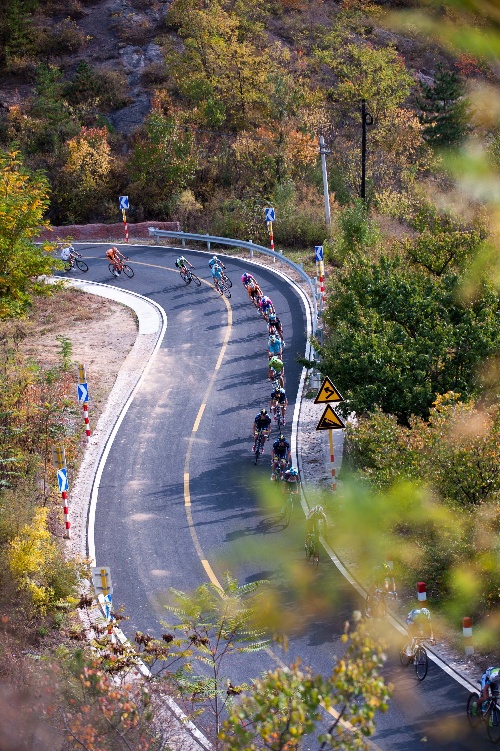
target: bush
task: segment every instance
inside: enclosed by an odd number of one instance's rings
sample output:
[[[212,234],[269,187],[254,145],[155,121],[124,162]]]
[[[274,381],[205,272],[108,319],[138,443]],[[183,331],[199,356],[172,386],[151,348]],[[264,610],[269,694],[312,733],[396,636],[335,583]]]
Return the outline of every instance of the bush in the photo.
[[[68,54],[73,54],[83,47],[90,39],[80,29],[75,21],[69,18],[67,18],[62,21],[51,28],[41,29],[37,35],[36,42],[39,53],[51,56],[62,56]]]
[[[363,199],[357,199],[338,213],[336,218],[337,232],[333,243],[328,245],[326,249],[327,254],[325,260],[339,266],[343,264],[348,255],[373,246],[378,238],[378,231],[376,225],[370,217],[368,209]]]

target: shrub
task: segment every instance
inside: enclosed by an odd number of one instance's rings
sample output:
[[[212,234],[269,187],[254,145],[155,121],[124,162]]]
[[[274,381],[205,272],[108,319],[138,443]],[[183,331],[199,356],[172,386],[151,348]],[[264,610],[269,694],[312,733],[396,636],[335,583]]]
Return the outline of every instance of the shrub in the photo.
[[[78,26],[76,22],[70,18],[66,18],[51,28],[46,28],[39,31],[36,38],[37,49],[40,53],[51,56],[62,56],[66,54],[73,54],[83,47],[90,39]]]
[[[337,230],[333,245],[328,244],[326,261],[342,266],[346,258],[351,253],[357,253],[362,250],[373,246],[378,238],[378,231],[375,224],[369,215],[368,208],[362,199],[357,199],[338,213],[336,219]]]

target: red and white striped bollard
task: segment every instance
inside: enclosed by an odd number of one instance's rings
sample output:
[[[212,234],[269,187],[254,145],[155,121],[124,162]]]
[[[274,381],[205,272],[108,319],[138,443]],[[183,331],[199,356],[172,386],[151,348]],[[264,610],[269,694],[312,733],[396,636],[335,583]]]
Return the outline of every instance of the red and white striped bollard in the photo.
[[[426,601],[427,597],[426,596],[426,584],[423,582],[417,582],[417,598],[419,602],[421,602]]]
[[[474,654],[474,649],[472,633],[472,619],[469,617],[464,617],[462,620],[463,634],[464,638],[465,654],[467,656]]]

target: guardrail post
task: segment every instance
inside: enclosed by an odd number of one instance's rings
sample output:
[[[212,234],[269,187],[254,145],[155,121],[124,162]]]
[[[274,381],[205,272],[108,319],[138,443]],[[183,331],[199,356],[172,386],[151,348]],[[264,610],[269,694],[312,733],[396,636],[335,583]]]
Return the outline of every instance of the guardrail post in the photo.
[[[249,251],[250,259],[253,259],[253,248],[250,248]],[[253,241],[249,240],[250,243],[253,243],[251,242]]]
[[[210,251],[211,249],[211,245],[210,241],[207,241],[207,250]]]
[[[182,247],[185,247],[185,238],[183,238],[181,239],[182,245]]]

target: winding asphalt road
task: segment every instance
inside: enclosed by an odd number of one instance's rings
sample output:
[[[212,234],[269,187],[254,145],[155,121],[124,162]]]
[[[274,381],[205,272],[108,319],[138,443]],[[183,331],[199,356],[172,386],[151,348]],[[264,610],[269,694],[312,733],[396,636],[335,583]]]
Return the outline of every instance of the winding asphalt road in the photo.
[[[305,565],[303,554],[304,515],[299,508],[287,531],[281,525],[275,501],[263,507],[260,483],[268,486],[270,445],[260,466],[253,466],[250,433],[255,413],[269,404],[270,387],[267,379],[266,326],[249,301],[239,279],[251,265],[229,257],[224,261],[234,284],[230,302],[217,295],[211,285],[206,253],[182,250],[204,282],[200,288],[183,283],[173,265],[179,250],[136,245],[125,249],[136,274],[132,280],[111,278],[102,246],[78,245],[90,268],[85,278],[126,288],[153,299],[165,309],[169,321],[164,341],[117,433],[101,479],[97,504],[95,545],[99,561],[112,567],[115,606],[123,604],[130,619],[123,628],[130,635],[137,629],[160,635],[170,586],[187,592],[206,580],[221,581],[227,569],[243,583],[265,578],[282,583],[282,609],[291,639],[287,656],[277,650],[241,657],[231,674],[240,683],[283,661],[288,663],[298,656],[317,671],[328,672],[336,655],[342,652],[340,635],[353,610],[360,607],[359,597],[324,554],[317,573]],[[412,671],[402,669],[392,653],[385,667],[386,678],[396,686],[389,713],[380,716],[371,748],[387,751],[412,751],[424,747],[429,751],[470,751],[490,746],[483,733],[470,734],[464,711],[468,691],[432,663],[424,684],[418,684]],[[268,268],[253,269],[265,293],[271,297],[284,325],[286,382],[291,420],[302,370],[294,358],[305,353],[306,331],[304,303],[296,290]]]

